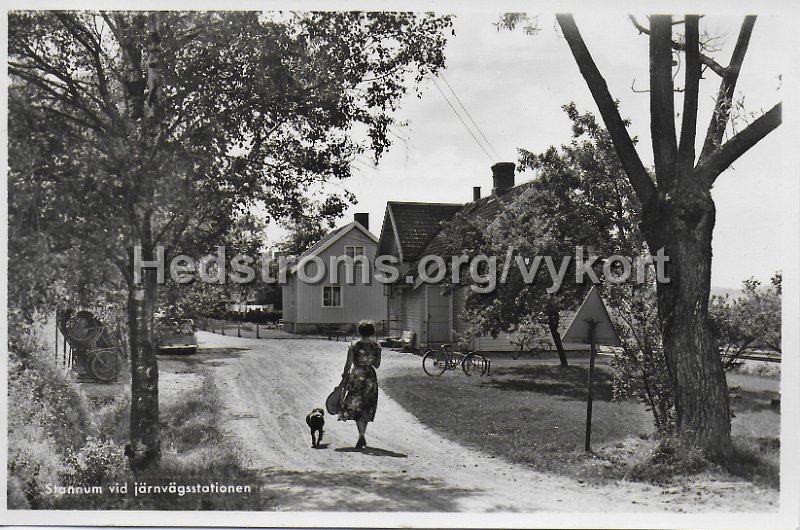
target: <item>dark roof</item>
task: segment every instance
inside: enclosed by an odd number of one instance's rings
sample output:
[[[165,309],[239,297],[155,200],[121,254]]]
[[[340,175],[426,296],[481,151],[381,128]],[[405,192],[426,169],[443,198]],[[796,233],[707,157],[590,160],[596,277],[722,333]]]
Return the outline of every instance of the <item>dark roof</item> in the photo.
[[[522,196],[531,186],[534,182],[527,182],[513,188],[500,196],[491,195],[463,205],[457,212],[469,221],[473,222],[484,229],[497,219],[505,210],[509,206]],[[445,251],[448,242],[440,231],[436,234],[418,255],[409,273],[417,275],[419,259],[424,256],[430,255],[447,256]]]
[[[428,203],[407,202],[388,202],[387,209],[391,212],[398,235],[404,261],[413,261],[433,238],[440,232],[442,221],[448,220],[464,206],[460,204]]]

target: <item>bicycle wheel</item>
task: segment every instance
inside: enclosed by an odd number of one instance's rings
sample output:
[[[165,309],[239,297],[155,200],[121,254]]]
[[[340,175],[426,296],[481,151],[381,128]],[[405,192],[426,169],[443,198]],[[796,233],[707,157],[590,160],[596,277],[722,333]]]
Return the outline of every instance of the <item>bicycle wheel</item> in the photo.
[[[442,352],[435,350],[429,350],[423,357],[423,369],[428,376],[441,376],[447,368],[447,362]]]
[[[463,370],[466,375],[469,376],[476,374],[480,376],[484,375],[488,366],[488,362],[485,357],[480,354],[474,353],[469,353],[464,359],[462,365]]]
[[[112,350],[99,350],[91,355],[88,363],[88,371],[92,377],[101,382],[110,382],[116,379],[119,372],[119,364],[117,358],[116,352]]]

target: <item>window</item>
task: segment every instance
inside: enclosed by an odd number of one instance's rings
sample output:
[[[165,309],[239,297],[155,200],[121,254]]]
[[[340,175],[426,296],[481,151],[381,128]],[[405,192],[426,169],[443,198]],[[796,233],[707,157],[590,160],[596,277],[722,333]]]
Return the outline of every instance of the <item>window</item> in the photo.
[[[342,298],[341,287],[339,286],[323,286],[323,292],[322,307],[341,307]]]
[[[365,250],[364,246],[345,246],[345,255],[348,257],[353,258],[360,255],[365,255]]]

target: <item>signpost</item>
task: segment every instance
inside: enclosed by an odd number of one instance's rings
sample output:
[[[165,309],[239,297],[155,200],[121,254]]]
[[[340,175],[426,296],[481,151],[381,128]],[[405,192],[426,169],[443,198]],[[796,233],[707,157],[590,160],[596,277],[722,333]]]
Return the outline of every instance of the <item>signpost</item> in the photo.
[[[590,343],[590,351],[588,377],[587,414],[585,438],[585,451],[591,451],[591,432],[593,393],[593,380],[595,360],[598,345],[620,346],[621,342],[605,306],[596,287],[594,285],[583,301],[570,325],[562,337],[562,342],[583,343]]]

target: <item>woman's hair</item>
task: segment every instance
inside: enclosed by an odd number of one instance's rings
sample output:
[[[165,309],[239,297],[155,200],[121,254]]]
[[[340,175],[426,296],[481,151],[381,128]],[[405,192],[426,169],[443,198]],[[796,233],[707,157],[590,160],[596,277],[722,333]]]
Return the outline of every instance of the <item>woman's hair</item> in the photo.
[[[361,337],[369,337],[375,335],[375,325],[373,321],[367,320],[363,320],[357,325],[358,332]]]

